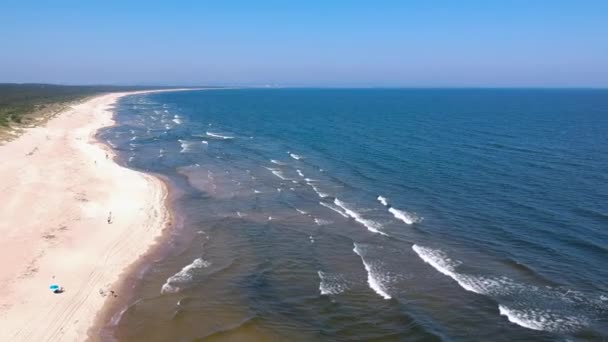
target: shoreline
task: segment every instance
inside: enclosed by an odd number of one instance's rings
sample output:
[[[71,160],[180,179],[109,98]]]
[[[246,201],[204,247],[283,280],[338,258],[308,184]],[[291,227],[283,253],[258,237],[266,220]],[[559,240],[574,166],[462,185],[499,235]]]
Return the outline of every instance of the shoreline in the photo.
[[[92,333],[99,329],[98,320],[123,296],[115,289],[122,288],[130,273],[160,242],[173,221],[169,209],[167,184],[157,176],[130,169],[117,163],[112,149],[97,138],[97,132],[102,128],[114,126],[114,105],[123,96],[163,91],[197,90],[193,89],[169,89],[102,94],[65,110],[41,126],[29,129],[24,134],[0,147],[0,175],[3,179],[0,215],[3,219],[0,223],[0,257],[12,262],[0,271],[0,339],[5,340],[76,340],[97,339]],[[65,288],[65,293],[54,294],[47,287],[56,283]]]
[[[182,227],[178,217],[174,213],[172,205],[175,196],[174,191],[169,184],[169,180],[161,175],[150,173],[151,177],[157,178],[164,188],[166,195],[162,201],[162,205],[166,211],[167,219],[165,226],[156,237],[147,250],[143,252],[129,265],[124,268],[120,274],[117,281],[113,285],[114,290],[121,295],[116,300],[110,301],[106,301],[99,310],[92,324],[87,332],[87,341],[116,341],[112,335],[115,328],[123,315],[133,303],[134,295],[137,290],[137,286],[150,266],[150,260],[155,260],[165,255],[169,247],[167,243],[176,231]]]

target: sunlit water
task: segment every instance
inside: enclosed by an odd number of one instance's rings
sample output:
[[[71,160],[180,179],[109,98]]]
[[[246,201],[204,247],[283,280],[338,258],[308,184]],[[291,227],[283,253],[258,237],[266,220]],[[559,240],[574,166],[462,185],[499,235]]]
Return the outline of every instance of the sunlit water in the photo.
[[[173,206],[178,222],[162,258],[150,261],[126,310],[111,330],[115,339],[127,341],[212,340],[508,340],[602,339],[608,336],[608,92],[597,90],[380,90],[248,89],[195,91],[129,96],[120,101],[117,112],[118,125],[101,133],[104,140],[118,151],[121,162],[130,167],[166,176],[175,196]]]

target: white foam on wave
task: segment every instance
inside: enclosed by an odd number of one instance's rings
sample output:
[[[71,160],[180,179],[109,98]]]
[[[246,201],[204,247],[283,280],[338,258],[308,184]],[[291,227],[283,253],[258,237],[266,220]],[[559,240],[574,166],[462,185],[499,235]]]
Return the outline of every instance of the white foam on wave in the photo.
[[[337,207],[332,204],[323,202],[319,202],[319,204],[331,210],[336,212],[342,216],[346,218],[349,218],[349,216],[338,207]]]
[[[343,209],[345,213],[356,221],[365,226],[371,232],[387,236],[388,235],[380,230],[382,226],[378,223],[374,221],[367,219],[363,218],[359,213],[352,209],[344,202],[336,198],[334,200],[334,204]]]
[[[179,141],[181,148],[180,153],[186,153],[191,151],[191,147],[193,146],[193,142],[191,142],[184,140],[179,139],[178,141]]]
[[[437,249],[433,249],[416,245],[413,245],[412,248],[422,260],[430,265],[438,271],[454,280],[464,289],[471,292],[484,295],[495,296],[501,296],[507,294],[515,289],[519,291],[523,286],[506,277],[490,277],[469,275],[458,273],[456,269],[462,262],[450,258],[442,251]]]
[[[202,140],[201,143],[207,145],[209,144],[208,141],[204,140]]]
[[[230,139],[234,139],[234,137],[230,136],[225,136],[220,134],[207,131],[206,134],[207,136],[220,139],[225,139],[223,140]]]
[[[510,322],[526,328],[542,331],[561,332],[567,332],[585,327],[589,324],[588,320],[584,318],[570,315],[563,315],[557,314],[549,310],[526,309],[520,310],[515,310],[501,304],[499,304],[499,311],[500,315],[506,316]]]
[[[133,141],[137,139],[137,136],[132,136],[134,137],[131,137],[130,141]]]
[[[554,332],[570,332],[587,326],[590,321],[588,314],[595,315],[599,312],[605,313],[608,309],[601,299],[592,299],[579,292],[569,290],[564,293],[562,289],[553,288],[548,286],[541,287],[519,283],[507,277],[483,276],[458,273],[457,268],[462,262],[450,258],[441,250],[415,245],[411,246],[420,258],[441,273],[453,279],[465,290],[490,297],[499,302],[499,314],[506,316],[510,322],[514,323],[526,328]]]
[[[168,278],[166,282],[162,285],[161,289],[161,293],[175,293],[181,290],[179,286],[192,280],[192,270],[207,267],[211,264],[201,258],[197,258],[191,263],[182,268],[179,272]]]
[[[307,183],[320,198],[325,198],[330,196],[330,195],[326,193],[321,191],[315,184],[308,182]]]
[[[282,171],[277,170],[273,170],[270,172],[282,180],[288,180],[288,178],[287,178],[283,175]]]
[[[289,180],[289,179],[285,177],[281,171],[275,171],[277,170],[271,172],[273,173],[273,174],[282,180]]]
[[[274,168],[264,167],[268,170],[274,175],[282,180],[292,180],[289,178],[285,177],[285,176],[281,170]]]
[[[303,210],[301,210],[296,208],[295,210],[299,213],[303,215],[309,214],[305,211]]]
[[[412,213],[402,210],[396,209],[390,205],[387,198],[380,195],[376,198],[381,204],[388,208],[388,210],[396,219],[400,220],[406,224],[410,225],[419,222],[423,219]]]
[[[174,115],[174,118],[171,120],[175,123],[178,124],[178,125],[182,123],[181,119],[180,119],[179,115]]]
[[[386,287],[386,282],[390,279],[384,275],[377,269],[376,265],[367,262],[363,256],[364,252],[362,247],[355,242],[353,250],[357,255],[359,255],[361,259],[368,276],[367,279],[369,287],[375,292],[379,295],[385,299],[391,299],[391,297],[388,293]]]
[[[381,196],[378,196],[377,199],[382,205],[387,206],[388,206],[388,201],[385,197]]]
[[[288,153],[290,156],[291,157],[296,160],[301,160],[303,157],[299,155],[292,153],[288,152]]]
[[[414,224],[412,223],[420,222],[421,218],[420,218],[413,214],[402,210],[397,209],[393,207],[389,207],[388,211],[393,214],[394,217],[400,220],[409,225]]]
[[[271,161],[271,163],[278,165],[286,165],[286,164],[277,160],[273,159],[269,160]]]
[[[318,218],[314,218],[315,224],[317,224],[319,226],[327,225],[333,223],[332,221]]]
[[[412,248],[423,261],[431,265],[438,271],[443,274],[454,278],[455,272],[455,268],[460,265],[460,261],[455,261],[451,259],[444,253],[442,251],[416,245],[413,245]]]
[[[299,169],[296,170],[296,171],[300,177],[305,177],[301,170]]]
[[[332,274],[320,271],[317,271],[320,281],[319,290],[321,295],[336,295],[343,292],[348,288],[345,281],[343,277],[337,274]]]

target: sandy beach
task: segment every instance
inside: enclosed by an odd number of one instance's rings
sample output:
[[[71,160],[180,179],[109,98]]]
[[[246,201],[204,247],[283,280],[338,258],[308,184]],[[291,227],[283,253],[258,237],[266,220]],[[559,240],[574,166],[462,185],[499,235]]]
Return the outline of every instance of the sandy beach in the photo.
[[[123,271],[152,246],[169,222],[169,217],[164,207],[167,192],[163,183],[155,177],[122,167],[114,162],[112,152],[94,138],[96,130],[114,124],[112,107],[118,98],[130,93],[112,93],[98,96],[67,110],[48,122],[45,126],[31,129],[15,140],[0,147],[0,204],[0,257],[3,261],[0,273],[0,341],[84,341],[98,313],[107,301],[118,300],[120,293],[112,293]],[[66,290],[56,295],[49,290],[50,284],[58,284]]]

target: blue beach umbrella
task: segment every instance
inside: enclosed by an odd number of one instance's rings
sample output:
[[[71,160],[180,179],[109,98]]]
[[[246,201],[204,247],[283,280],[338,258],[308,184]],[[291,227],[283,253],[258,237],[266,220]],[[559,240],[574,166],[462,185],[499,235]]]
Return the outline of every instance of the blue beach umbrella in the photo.
[[[54,285],[50,285],[49,288],[50,290],[54,292],[54,291],[59,290],[60,286],[59,288],[59,285],[52,284]]]

